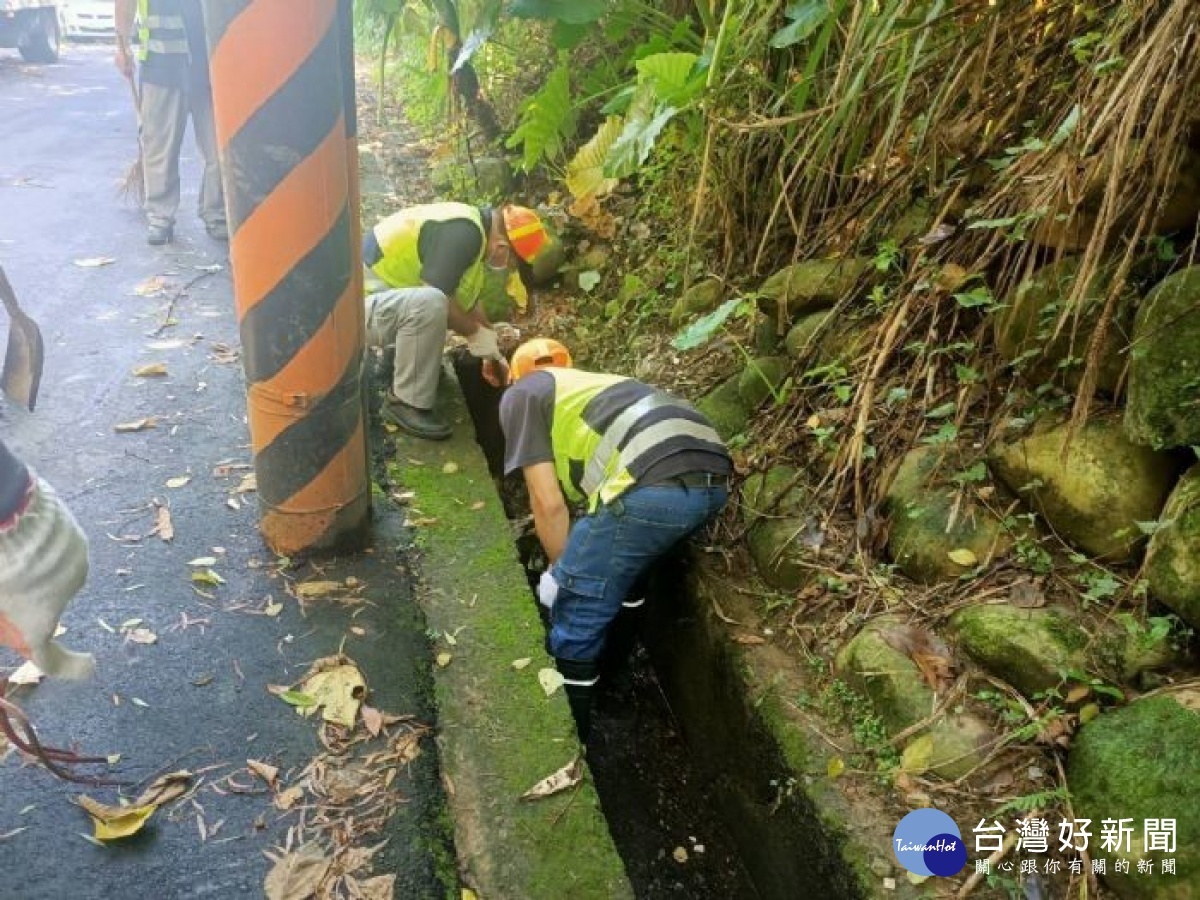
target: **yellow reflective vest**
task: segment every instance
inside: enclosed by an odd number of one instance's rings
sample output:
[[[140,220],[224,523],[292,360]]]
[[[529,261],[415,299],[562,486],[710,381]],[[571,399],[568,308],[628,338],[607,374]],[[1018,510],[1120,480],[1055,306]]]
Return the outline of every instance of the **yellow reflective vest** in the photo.
[[[637,482],[631,471],[640,463],[652,458],[666,441],[683,436],[696,441],[696,448],[725,454],[724,445],[714,428],[694,416],[681,415],[690,409],[685,402],[628,377],[553,367],[541,368],[554,378],[555,388],[551,438],[556,474],[566,496],[572,501],[586,500],[590,512],[618,497]],[[621,411],[599,432],[587,422],[584,414],[591,402],[606,391],[630,393],[628,404],[614,394],[610,398],[622,406]],[[642,419],[653,412],[657,413],[652,424],[641,428]],[[659,410],[678,409],[681,416],[663,415]]]
[[[422,261],[419,254],[419,238],[422,226],[428,222],[443,222],[455,219],[468,219],[478,228],[481,236],[480,251],[474,263],[463,275],[454,296],[465,311],[471,310],[480,296],[486,276],[484,259],[487,243],[487,235],[480,210],[472,205],[455,202],[444,202],[410,207],[393,214],[376,225],[373,232],[383,256],[369,269],[391,288],[415,287],[422,284]]]
[[[143,63],[151,53],[166,55],[171,54],[188,54],[189,50],[184,20],[178,8],[178,0],[139,0],[137,5],[139,46],[138,56]]]

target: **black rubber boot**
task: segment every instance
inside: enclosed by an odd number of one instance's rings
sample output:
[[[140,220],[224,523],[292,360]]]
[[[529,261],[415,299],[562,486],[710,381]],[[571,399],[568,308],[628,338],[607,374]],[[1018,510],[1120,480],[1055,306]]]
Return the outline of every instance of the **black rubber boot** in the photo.
[[[586,662],[557,659],[556,664],[558,670],[564,679],[564,688],[575,722],[580,742],[586,745],[590,736],[592,704],[597,683],[599,679],[599,670],[595,661]]]

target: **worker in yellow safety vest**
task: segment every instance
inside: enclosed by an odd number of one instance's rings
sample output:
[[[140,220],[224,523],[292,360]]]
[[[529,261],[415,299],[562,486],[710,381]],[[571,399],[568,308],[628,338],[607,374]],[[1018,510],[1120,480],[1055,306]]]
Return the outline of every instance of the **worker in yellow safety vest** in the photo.
[[[512,383],[501,399],[500,420],[505,439],[505,475],[521,470],[529,492],[536,533],[550,563],[538,586],[539,601],[549,610],[548,650],[557,663],[582,741],[587,741],[593,690],[599,679],[599,663],[609,627],[623,607],[645,602],[630,596],[632,588],[654,563],[715,517],[726,503],[732,462],[724,443],[706,418],[688,403],[648,384],[623,376],[588,372],[573,368],[570,352],[558,341],[537,338],[518,347],[509,363]],[[569,503],[579,503],[585,513],[571,523]]]
[[[502,384],[507,370],[490,317],[508,308],[508,295],[522,297],[524,289],[519,270],[559,251],[556,239],[537,212],[522,206],[480,207],[455,201],[408,207],[382,220],[363,236],[363,261],[367,271],[366,321],[369,345],[394,352],[391,390],[383,405],[382,416],[404,431],[419,438],[438,440],[451,436],[450,425],[434,410],[447,327],[465,338],[470,354],[483,361],[483,376],[494,385]]]
[[[144,189],[143,208],[147,218],[147,242],[159,246],[173,241],[176,215],[180,200],[180,152],[189,116],[204,165],[197,210],[211,239],[227,242],[228,234],[215,131],[206,39],[200,0],[113,0],[117,39],[116,66],[127,79],[135,78],[135,62],[130,47],[136,13],[139,39],[137,68],[142,177]]]

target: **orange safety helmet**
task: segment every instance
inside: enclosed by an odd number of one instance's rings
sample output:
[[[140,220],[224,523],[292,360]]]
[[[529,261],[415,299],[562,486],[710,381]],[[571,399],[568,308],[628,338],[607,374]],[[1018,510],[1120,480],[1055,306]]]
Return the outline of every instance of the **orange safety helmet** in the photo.
[[[527,263],[532,263],[550,241],[545,227],[541,219],[535,211],[526,207],[510,205],[505,205],[501,211],[507,240],[519,258]]]
[[[515,350],[509,363],[510,383],[544,366],[564,367],[572,367],[572,360],[569,350],[557,340],[546,338],[537,338],[525,342]]]

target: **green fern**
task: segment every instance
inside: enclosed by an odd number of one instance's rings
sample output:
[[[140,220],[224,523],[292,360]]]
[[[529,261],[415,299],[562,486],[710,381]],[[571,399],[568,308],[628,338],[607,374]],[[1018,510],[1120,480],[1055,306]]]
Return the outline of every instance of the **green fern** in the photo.
[[[555,159],[561,154],[563,143],[574,136],[576,125],[575,112],[571,101],[569,70],[565,64],[561,64],[552,71],[543,87],[522,105],[520,124],[505,143],[510,149],[523,145],[522,168],[527,172],[544,159]]]
[[[1025,812],[1036,809],[1044,811],[1052,807],[1059,801],[1067,798],[1069,793],[1061,788],[1056,788],[1049,790],[1039,791],[1016,797],[998,807],[993,811],[993,815],[999,816],[1009,812]]]

